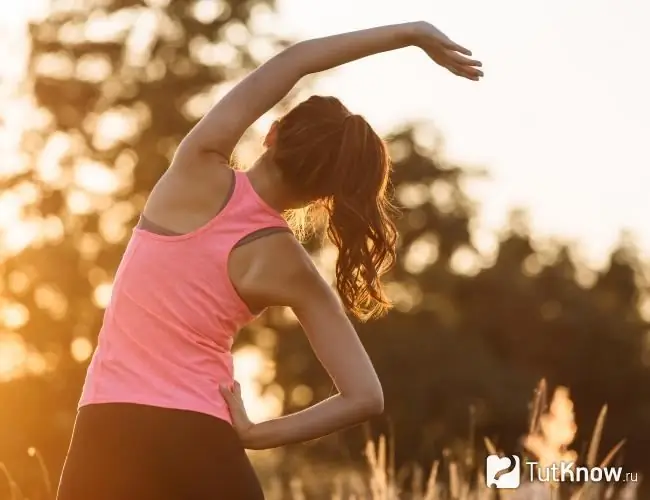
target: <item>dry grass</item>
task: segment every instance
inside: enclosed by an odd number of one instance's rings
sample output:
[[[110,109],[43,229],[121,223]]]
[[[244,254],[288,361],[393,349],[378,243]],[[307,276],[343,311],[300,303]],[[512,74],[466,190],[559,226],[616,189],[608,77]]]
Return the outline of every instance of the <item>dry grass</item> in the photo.
[[[636,500],[640,480],[620,485],[600,483],[577,484],[546,482],[529,482],[530,473],[522,466],[522,484],[517,490],[495,490],[487,488],[483,469],[473,467],[473,457],[494,454],[503,455],[488,438],[484,438],[485,449],[482,453],[476,450],[456,459],[448,455],[443,462],[435,461],[428,472],[417,466],[408,470],[396,471],[392,459],[386,437],[382,436],[376,441],[369,440],[366,445],[367,473],[363,478],[357,473],[338,473],[333,475],[330,500],[337,500],[523,500]],[[546,382],[542,380],[537,387],[527,435],[523,437],[522,443],[527,452],[527,460],[538,462],[542,466],[558,465],[562,462],[574,462],[590,467],[606,467],[611,465],[623,445],[623,440],[609,451],[601,461],[597,460],[607,413],[607,405],[602,408],[591,438],[586,455],[581,463],[576,452],[570,448],[577,431],[572,404],[568,389],[559,386],[554,392],[549,405]],[[308,482],[297,478],[292,483],[289,495],[278,485],[267,490],[267,500],[278,500],[288,498],[299,500],[311,498],[306,492]],[[440,481],[445,463],[447,482]]]
[[[487,488],[483,467],[475,467],[475,457],[487,454],[502,454],[489,438],[484,438],[485,451],[470,450],[458,459],[447,453],[443,462],[437,461],[426,471],[417,466],[396,471],[392,451],[394,447],[384,435],[377,440],[368,440],[366,446],[367,467],[365,472],[349,470],[333,472],[329,470],[307,468],[283,486],[277,478],[269,480],[265,486],[267,500],[307,500],[313,496],[314,484],[322,485],[326,475],[328,485],[325,492],[319,485],[317,498],[332,500],[575,500],[636,500],[640,480],[619,485],[600,483],[571,484],[554,482],[529,482],[530,473],[522,468],[522,484],[517,490],[494,490]],[[537,387],[527,435],[523,438],[522,443],[528,454],[522,462],[533,459],[542,466],[578,461],[577,453],[571,448],[577,429],[574,418],[573,406],[568,389],[561,387],[555,389],[549,405],[547,385],[543,379]],[[599,449],[607,412],[606,404],[601,410],[582,464],[588,467],[607,467],[613,463],[624,443],[620,442],[598,462]],[[38,461],[48,497],[53,498],[53,490],[45,464],[37,450],[30,448],[27,452]],[[5,476],[11,491],[11,500],[27,500],[5,466],[0,462],[0,470]],[[440,479],[444,462],[446,482]]]

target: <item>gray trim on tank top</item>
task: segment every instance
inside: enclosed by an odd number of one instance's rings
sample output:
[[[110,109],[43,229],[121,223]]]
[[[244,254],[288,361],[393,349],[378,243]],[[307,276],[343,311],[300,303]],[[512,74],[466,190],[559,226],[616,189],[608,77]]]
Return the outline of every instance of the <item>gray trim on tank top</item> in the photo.
[[[145,215],[141,213],[136,228],[155,234],[165,236],[183,236],[183,233],[174,232],[163,227],[144,216]],[[292,231],[286,227],[267,227],[255,231],[245,236],[232,247],[236,248],[265,236],[279,232]],[[217,212],[214,214],[213,218],[223,211],[232,198],[237,181],[235,171],[231,169],[231,184],[227,196]]]

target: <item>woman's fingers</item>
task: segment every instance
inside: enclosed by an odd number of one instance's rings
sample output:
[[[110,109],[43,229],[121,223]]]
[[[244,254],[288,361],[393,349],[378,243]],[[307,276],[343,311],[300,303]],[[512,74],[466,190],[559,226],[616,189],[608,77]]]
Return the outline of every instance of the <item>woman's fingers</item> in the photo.
[[[446,59],[445,67],[452,67],[459,72],[473,78],[475,77],[479,78],[484,75],[483,71],[479,68],[483,65],[480,61],[467,58],[459,54],[447,50],[443,57]]]
[[[224,385],[220,385],[220,390],[225,399],[227,403],[232,409],[237,408],[243,405],[243,400],[241,394],[241,387],[239,383],[235,381],[233,385],[233,389],[231,390]]]
[[[453,51],[459,52],[468,56],[472,56],[472,52],[468,49],[450,40],[446,40],[442,42],[442,46],[446,49]]]
[[[220,384],[219,388],[221,393],[228,404],[229,406],[232,405],[234,398],[233,393],[225,386]]]
[[[456,49],[446,48],[441,49],[439,45],[436,49],[428,52],[433,61],[442,66],[458,76],[464,77],[476,81],[485,75],[482,70],[482,62],[478,60],[469,58],[459,53]],[[442,47],[454,47],[457,45],[452,43]]]
[[[477,79],[483,77],[484,75],[483,71],[477,69],[473,67],[460,66],[456,66],[456,67],[461,69],[464,73],[472,77],[476,77]]]
[[[452,61],[455,65],[465,66],[480,67],[482,66],[482,62],[478,60],[468,58],[455,52],[449,50],[445,52],[445,56]]]
[[[474,81],[478,81],[482,73],[478,74],[474,68],[461,67],[453,64],[448,64],[447,68],[450,72],[458,76],[469,79]]]

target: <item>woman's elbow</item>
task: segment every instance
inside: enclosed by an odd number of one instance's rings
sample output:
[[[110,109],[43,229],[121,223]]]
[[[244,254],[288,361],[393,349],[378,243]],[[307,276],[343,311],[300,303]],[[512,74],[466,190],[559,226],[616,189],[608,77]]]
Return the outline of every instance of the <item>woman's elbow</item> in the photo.
[[[382,414],[384,411],[384,396],[381,387],[375,390],[367,392],[364,396],[359,398],[358,406],[360,411],[366,419],[368,418]]]

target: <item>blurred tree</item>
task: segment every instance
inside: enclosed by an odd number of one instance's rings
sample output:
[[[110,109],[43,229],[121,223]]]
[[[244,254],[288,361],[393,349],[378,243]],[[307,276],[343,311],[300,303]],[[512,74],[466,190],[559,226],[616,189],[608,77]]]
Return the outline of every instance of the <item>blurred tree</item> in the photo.
[[[84,373],[98,333],[112,278],[130,233],[150,189],[166,169],[176,145],[228,84],[276,52],[285,42],[271,33],[274,0],[84,0],[80,1],[52,0],[43,21],[30,25],[31,49],[24,88],[26,108],[21,160],[0,178],[0,197],[24,219],[0,228],[0,292],[0,378],[22,373],[44,376],[0,385],[0,406],[16,410],[0,413],[0,455],[4,461],[11,449],[24,454],[29,442],[39,445],[58,465],[65,450]]]
[[[150,189],[166,168],[178,142],[226,84],[275,51],[279,40],[257,33],[253,42],[248,20],[254,12],[259,26],[271,7],[266,2],[148,1],[120,1],[53,2],[52,13],[45,21],[31,26],[32,51],[29,61],[30,86],[38,109],[38,118],[24,135],[23,147],[26,154],[23,172],[3,181],[4,188],[27,189],[37,186],[34,203],[24,208],[27,216],[37,218],[41,232],[29,249],[5,261],[7,282],[26,285],[6,287],[26,307],[31,315],[19,331],[27,341],[42,350],[55,349],[59,363],[66,364],[73,338],[95,338],[100,318],[96,309],[105,301],[109,284],[129,232]],[[51,285],[49,297],[61,299],[60,315],[44,309],[38,298],[38,287]]]
[[[384,385],[388,418],[396,438],[398,462],[411,459],[432,460],[446,446],[470,435],[470,420],[475,420],[481,433],[498,435],[512,450],[526,429],[528,404],[537,381],[544,376],[552,383],[572,387],[581,424],[581,438],[585,440],[603,403],[610,403],[611,426],[607,427],[606,443],[629,435],[628,456],[644,462],[641,451],[650,436],[637,425],[642,414],[647,429],[649,373],[642,354],[647,351],[648,324],[640,314],[642,265],[628,238],[612,256],[610,265],[598,274],[573,258],[571,248],[555,243],[532,240],[528,231],[524,212],[513,212],[507,232],[494,245],[494,251],[478,255],[481,231],[471,231],[475,208],[461,188],[478,174],[450,165],[442,159],[434,136],[424,127],[413,127],[389,138],[395,165],[393,181],[400,210],[400,258],[388,281],[396,309],[381,321],[358,325],[359,332],[373,359]],[[313,400],[328,396],[333,387],[311,353],[298,325],[288,326],[284,317],[270,316],[270,325],[280,331],[276,352],[278,383],[287,390],[286,410],[295,410],[310,402],[304,398],[292,398],[303,384],[313,388]],[[314,445],[320,454],[323,446],[340,447],[339,438]],[[357,447],[360,433],[350,432],[348,446]],[[331,255],[327,247],[314,252],[319,261]]]

